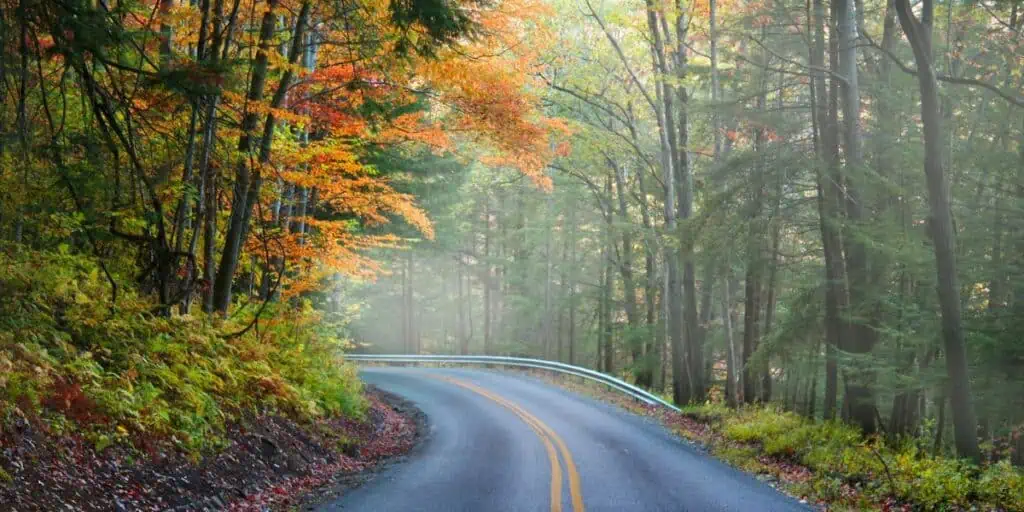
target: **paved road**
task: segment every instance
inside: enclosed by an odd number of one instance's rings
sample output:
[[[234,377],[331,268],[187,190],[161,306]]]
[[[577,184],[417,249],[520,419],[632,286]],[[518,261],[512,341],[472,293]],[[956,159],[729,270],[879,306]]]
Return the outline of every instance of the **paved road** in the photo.
[[[703,511],[792,511],[808,509],[750,476],[702,454],[651,421],[603,403],[550,386],[538,380],[513,374],[466,369],[371,368],[362,371],[365,381],[414,401],[428,416],[429,434],[407,461],[387,469],[362,486],[317,510],[326,511],[408,512],[415,511],[475,512],[524,511]]]

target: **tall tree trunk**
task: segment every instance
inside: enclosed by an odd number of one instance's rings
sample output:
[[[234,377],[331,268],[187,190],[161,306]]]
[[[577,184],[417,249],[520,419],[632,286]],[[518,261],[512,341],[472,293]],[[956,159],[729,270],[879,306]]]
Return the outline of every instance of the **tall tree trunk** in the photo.
[[[18,98],[16,114],[16,123],[22,178],[22,184],[27,187],[30,168],[30,134],[27,104],[28,103],[29,67],[29,29],[27,0],[19,0],[16,12],[19,27],[18,42],[19,65],[18,88]],[[21,210],[22,214],[17,216],[12,238],[15,243],[22,244],[24,233],[25,219],[28,213],[27,208],[27,202],[22,199],[23,203]]]
[[[657,115],[661,147],[660,151],[665,191],[665,233],[670,237],[678,236],[676,199],[677,189],[675,166],[678,161],[677,143],[673,105],[673,91],[666,79],[669,75],[668,63],[658,16],[659,10],[652,0],[646,0],[648,26],[653,42],[653,56],[654,70],[657,75],[657,100],[654,106]],[[667,282],[665,286],[666,314],[666,331],[671,345],[672,379],[673,397],[675,402],[681,404],[689,403],[691,396],[686,360],[686,352],[684,334],[683,301],[679,270],[679,254],[672,243],[665,243],[664,247]]]
[[[654,384],[654,371],[657,365],[657,321],[657,296],[658,290],[656,262],[657,250],[653,224],[647,200],[647,190],[645,180],[646,169],[638,169],[637,174],[638,199],[640,204],[642,223],[644,230],[645,271],[644,278],[645,330],[641,344],[642,364],[637,375],[637,384],[644,387],[651,388]],[[631,126],[631,133],[636,141],[636,130]]]
[[[202,308],[205,313],[210,314],[214,313],[214,294],[217,223],[217,198],[218,172],[210,162],[216,144],[217,108],[219,101],[219,92],[205,99],[205,122],[202,145],[203,152],[200,161],[200,170],[202,183],[203,217],[203,271]],[[215,0],[212,16],[211,44],[208,55],[203,52],[198,52],[199,59],[208,59],[213,66],[219,61],[220,47],[230,45],[231,40],[222,38],[224,0]],[[204,44],[205,38],[200,38],[200,45]]]
[[[763,279],[764,253],[763,199],[765,186],[766,156],[765,152],[766,136],[764,126],[757,126],[754,131],[754,141],[755,159],[748,211],[747,266],[744,292],[745,296],[744,309],[744,327],[742,353],[742,376],[743,402],[752,403],[758,399],[756,369],[751,366],[750,360],[759,345],[761,337],[761,308]],[[762,52],[762,68],[759,84],[760,91],[757,97],[757,109],[763,112],[766,108],[767,69],[768,57],[766,52]],[[766,30],[762,29],[762,40]]]
[[[868,254],[864,236],[858,233],[851,233],[845,236],[847,253],[846,263],[850,286],[850,317],[857,320],[850,320],[849,338],[845,350],[860,357],[846,373],[846,409],[852,421],[869,435],[877,430],[876,418],[873,364],[864,359],[869,356],[877,340],[877,330],[865,319],[871,317],[869,310],[873,310],[870,283]],[[860,98],[857,63],[857,32],[856,15],[852,0],[834,0],[833,8],[838,20],[839,52],[839,70],[844,79],[841,84],[844,137],[843,152],[846,159],[846,212],[853,229],[863,229],[865,192],[860,120]]]
[[[976,432],[977,422],[972,399],[960,305],[955,252],[955,235],[952,218],[949,187],[942,160],[942,148],[943,142],[938,84],[933,63],[932,32],[935,0],[923,0],[920,20],[914,13],[908,0],[895,0],[898,17],[914,53],[921,99],[921,111],[925,148],[924,168],[926,177],[930,215],[930,230],[936,262],[937,288],[942,320],[943,341],[949,384],[957,455],[978,462],[981,458]]]
[[[704,277],[701,283],[700,306],[696,328],[694,329],[695,343],[691,344],[692,351],[700,351],[694,354],[693,358],[701,362],[701,369],[695,378],[700,377],[700,390],[707,390],[713,376],[713,357],[705,357],[704,353],[708,330],[712,320],[714,308],[714,286],[716,279],[715,271],[717,262],[708,262],[705,267],[703,273]],[[699,401],[705,401],[706,396]],[[697,401],[696,394],[694,400]]]
[[[693,215],[693,181],[689,155],[688,92],[685,85],[687,78],[687,45],[689,21],[687,17],[688,10],[680,0],[676,0],[675,83],[678,121],[677,126],[678,150],[675,169],[677,174],[678,216],[685,222]],[[693,248],[692,242],[686,238],[692,237],[688,231],[681,234],[681,254],[683,269],[684,341],[686,352],[690,390],[689,401],[699,403],[705,401],[703,339],[700,333]]]
[[[557,339],[552,332],[552,282],[553,268],[552,247],[552,232],[554,229],[552,196],[547,196],[545,212],[547,227],[545,230],[545,266],[544,289],[544,309],[542,319],[542,334],[544,341],[543,345],[545,348],[545,358],[550,359],[554,357],[554,349],[553,345]]]
[[[723,280],[722,312],[725,331],[727,350],[725,396],[726,404],[730,407],[736,407],[738,404],[737,396],[736,367],[736,354],[733,328],[732,301],[731,272],[727,272]]]
[[[566,226],[571,221],[563,217],[561,221],[559,230],[562,235],[562,241],[561,260],[559,264],[559,280],[558,307],[559,313],[557,331],[557,349],[556,360],[560,362],[564,362],[565,350],[565,344],[563,340],[563,335],[566,330],[566,305],[569,294],[569,286],[567,273],[570,267],[569,256],[569,249],[570,239]]]
[[[465,297],[463,283],[463,272],[462,263],[457,263],[456,282],[457,295],[456,312],[456,336],[459,348],[459,355],[468,355],[469,351],[469,340],[466,334],[466,330]]]
[[[779,252],[780,235],[778,226],[773,227],[768,286],[766,298],[763,336],[767,337],[771,334],[776,310]],[[764,403],[770,402],[772,397],[772,378],[770,358],[766,356],[761,378],[760,401]]]
[[[567,360],[568,364],[575,364],[576,313],[577,305],[576,293],[577,289],[576,279],[577,257],[577,244],[576,203],[574,199],[569,206],[568,222],[569,226],[568,241],[569,253],[567,270],[568,292],[568,312],[566,340]]]
[[[743,399],[744,403],[753,403],[757,398],[757,384],[754,369],[750,364],[750,360],[757,347],[760,336],[760,306],[761,286],[760,263],[761,256],[759,248],[759,242],[751,241],[754,246],[749,249],[748,267],[746,274],[744,292],[745,297],[744,308],[744,327],[741,358]]]
[[[483,336],[484,354],[489,355],[493,353],[492,344],[492,282],[494,279],[494,269],[490,260],[491,256],[491,216],[490,197],[489,194],[485,196],[485,210],[483,218],[484,250],[483,255],[484,263],[486,267],[486,273],[484,281],[483,323]]]
[[[619,254],[619,269],[623,283],[623,303],[627,319],[628,327],[623,339],[632,357],[634,374],[639,385],[650,385],[641,382],[645,364],[642,344],[640,320],[633,269],[633,241],[631,224],[627,207],[625,170],[611,159],[606,158],[614,173],[618,204],[618,214],[621,225],[621,240],[622,248]]]
[[[614,374],[614,331],[612,323],[612,297],[613,277],[615,264],[614,259],[615,248],[613,238],[613,214],[612,179],[610,175],[606,180],[602,202],[602,213],[605,218],[605,230],[603,243],[602,260],[603,269],[602,276],[603,281],[600,292],[601,324],[603,326],[602,341],[600,349],[602,360],[599,365],[604,373]]]
[[[835,112],[836,80],[832,79],[831,92],[826,87],[825,73],[817,70],[824,69],[825,57],[825,10],[823,0],[813,0],[814,42],[809,62],[816,68],[812,76],[814,91],[811,96],[817,133],[815,144],[819,162],[816,170],[817,182],[817,202],[825,265],[825,302],[826,368],[823,413],[824,419],[831,419],[835,417],[838,400],[838,371],[837,352],[842,346],[843,328],[840,313],[846,304],[845,277],[841,241],[839,233],[839,217],[840,178],[838,174],[838,125]],[[838,66],[837,59],[832,57],[832,67]],[[834,37],[830,42],[829,47],[836,47]]]
[[[254,189],[253,174],[248,162],[250,152],[255,148],[253,133],[259,121],[259,113],[250,110],[243,118],[238,146],[238,151],[243,155],[237,166],[231,206],[231,213],[223,250],[214,285],[213,299],[215,309],[222,314],[226,314],[231,301],[231,290],[243,242],[242,234],[246,229],[244,222],[247,217],[246,209],[257,199],[258,189]],[[274,11],[280,0],[267,0],[267,7],[262,17],[257,53],[253,65],[252,76],[247,99],[254,104],[263,101],[267,75],[269,66],[269,56],[276,18]]]
[[[414,295],[414,265],[413,252],[410,248],[406,253],[403,271],[403,330],[404,338],[403,343],[405,353],[412,354],[416,353],[417,349],[416,336],[415,302]]]

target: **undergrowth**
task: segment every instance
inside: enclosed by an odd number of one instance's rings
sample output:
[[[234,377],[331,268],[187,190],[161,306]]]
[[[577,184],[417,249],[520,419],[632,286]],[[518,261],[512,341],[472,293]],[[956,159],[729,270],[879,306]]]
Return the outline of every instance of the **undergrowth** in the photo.
[[[766,456],[778,461],[800,464],[810,470],[809,477],[788,485],[794,494],[810,496],[832,504],[842,504],[855,508],[866,508],[893,500],[923,510],[952,510],[976,508],[1024,512],[1024,473],[1004,461],[979,467],[954,459],[932,456],[910,440],[895,447],[878,436],[865,438],[856,428],[837,422],[815,423],[793,413],[762,407],[750,407],[733,411],[719,404],[686,408],[685,415],[711,427],[711,434],[701,437],[715,455],[743,469],[758,472],[766,470],[760,458]]]
[[[5,425],[17,414],[57,434],[73,430],[86,434],[99,450],[118,442],[140,447],[169,442],[195,455],[222,445],[225,424],[256,412],[275,411],[301,420],[327,415],[362,416],[366,407],[355,368],[340,361],[344,342],[320,323],[320,314],[308,307],[277,305],[276,311],[266,312],[258,327],[236,337],[224,334],[238,331],[252,319],[244,317],[215,323],[205,316],[184,315],[165,318],[155,314],[152,302],[123,288],[112,309],[109,286],[94,262],[66,251],[44,252],[0,248],[0,412]]]

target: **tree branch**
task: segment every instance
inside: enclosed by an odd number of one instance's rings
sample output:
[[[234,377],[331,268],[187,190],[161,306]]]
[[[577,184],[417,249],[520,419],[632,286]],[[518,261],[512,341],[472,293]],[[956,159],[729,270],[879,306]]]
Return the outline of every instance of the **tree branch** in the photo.
[[[1005,91],[990,83],[971,78],[957,77],[946,74],[937,74],[936,78],[938,81],[960,85],[979,87],[988,90],[1009,103],[1017,107],[1024,108],[1024,98]],[[890,50],[884,48],[876,43],[866,34],[861,34],[868,42],[870,46],[883,53],[905,73],[914,76],[918,75],[918,70],[906,64]]]

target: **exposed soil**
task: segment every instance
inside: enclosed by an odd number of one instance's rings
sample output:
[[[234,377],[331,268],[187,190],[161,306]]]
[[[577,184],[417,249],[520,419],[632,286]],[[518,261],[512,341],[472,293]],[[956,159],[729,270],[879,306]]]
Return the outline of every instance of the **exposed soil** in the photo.
[[[114,446],[98,452],[92,443],[77,435],[51,435],[41,426],[17,417],[8,422],[0,435],[0,476],[0,509],[16,511],[181,511],[204,510],[258,511],[289,509],[316,501],[320,495],[335,495],[362,481],[379,463],[409,451],[421,436],[425,422],[421,411],[399,397],[368,386],[369,409],[363,422],[340,418],[301,424],[280,415],[260,415],[228,427],[228,447],[197,462],[177,451],[153,449],[147,455],[126,447]]]

